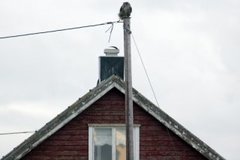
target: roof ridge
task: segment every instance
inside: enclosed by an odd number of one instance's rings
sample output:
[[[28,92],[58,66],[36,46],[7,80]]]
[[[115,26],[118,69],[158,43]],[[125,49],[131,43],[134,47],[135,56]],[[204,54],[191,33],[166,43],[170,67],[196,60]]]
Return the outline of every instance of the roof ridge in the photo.
[[[24,156],[39,144],[57,131],[87,108],[112,89],[116,88],[125,95],[125,82],[117,76],[113,75],[112,76],[98,84],[97,86],[92,89],[63,111],[46,124],[40,129],[27,139],[15,148],[5,156],[2,160],[6,160],[19,159]],[[133,101],[141,107],[147,112],[155,118],[166,127],[173,132],[179,137],[194,148],[200,153],[207,158],[211,160],[224,160],[224,158],[193,134],[185,128],[179,123],[158,107],[150,101],[135,89],[133,87]]]

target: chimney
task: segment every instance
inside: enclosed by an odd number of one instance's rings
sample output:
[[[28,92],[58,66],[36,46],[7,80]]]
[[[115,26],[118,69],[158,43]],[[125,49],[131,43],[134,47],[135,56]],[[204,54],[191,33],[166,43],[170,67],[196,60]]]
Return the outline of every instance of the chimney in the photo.
[[[105,52],[106,56],[100,56],[99,59],[99,63],[100,65],[99,70],[100,68],[99,75],[99,82],[103,81],[103,80],[107,79],[113,75],[115,75],[123,79],[124,79],[124,57],[122,57],[118,56],[119,50],[118,48],[114,46],[107,47],[109,48],[104,49],[104,54]]]

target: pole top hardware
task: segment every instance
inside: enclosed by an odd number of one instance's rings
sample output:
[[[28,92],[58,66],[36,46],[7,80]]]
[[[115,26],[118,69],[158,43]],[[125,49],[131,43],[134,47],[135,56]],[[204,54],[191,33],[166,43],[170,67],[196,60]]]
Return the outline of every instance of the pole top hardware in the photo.
[[[129,2],[124,2],[120,9],[119,15],[118,13],[120,19],[122,19],[122,20],[130,17],[132,10],[132,8]]]

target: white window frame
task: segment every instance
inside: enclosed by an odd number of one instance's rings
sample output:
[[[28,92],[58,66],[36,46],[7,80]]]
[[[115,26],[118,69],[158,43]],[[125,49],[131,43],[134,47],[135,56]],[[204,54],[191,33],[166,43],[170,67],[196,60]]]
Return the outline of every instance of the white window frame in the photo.
[[[93,132],[94,128],[112,128],[112,135],[115,135],[116,129],[118,127],[125,127],[125,124],[89,124],[88,137],[88,154],[89,160],[94,160],[93,149]],[[134,127],[133,134],[134,155],[134,160],[139,160],[139,155],[140,137],[140,125],[136,125],[135,123]],[[112,136],[112,140],[113,144],[115,144],[115,136]],[[112,153],[113,157],[111,158],[114,160],[116,159],[116,154]],[[116,146],[114,145],[112,145],[113,149],[112,148],[112,152],[114,152]]]

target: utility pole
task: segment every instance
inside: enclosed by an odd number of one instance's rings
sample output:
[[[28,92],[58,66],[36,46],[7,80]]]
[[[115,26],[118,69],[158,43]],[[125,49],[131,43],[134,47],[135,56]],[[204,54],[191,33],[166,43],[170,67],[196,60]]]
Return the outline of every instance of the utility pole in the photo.
[[[124,40],[124,57],[125,77],[125,110],[126,130],[126,160],[134,160],[133,135],[133,110],[132,91],[132,81],[131,62],[131,41],[130,36],[131,32],[130,27],[130,17],[132,10],[131,6],[128,2],[124,2],[121,8],[120,9],[119,17],[123,20]]]

